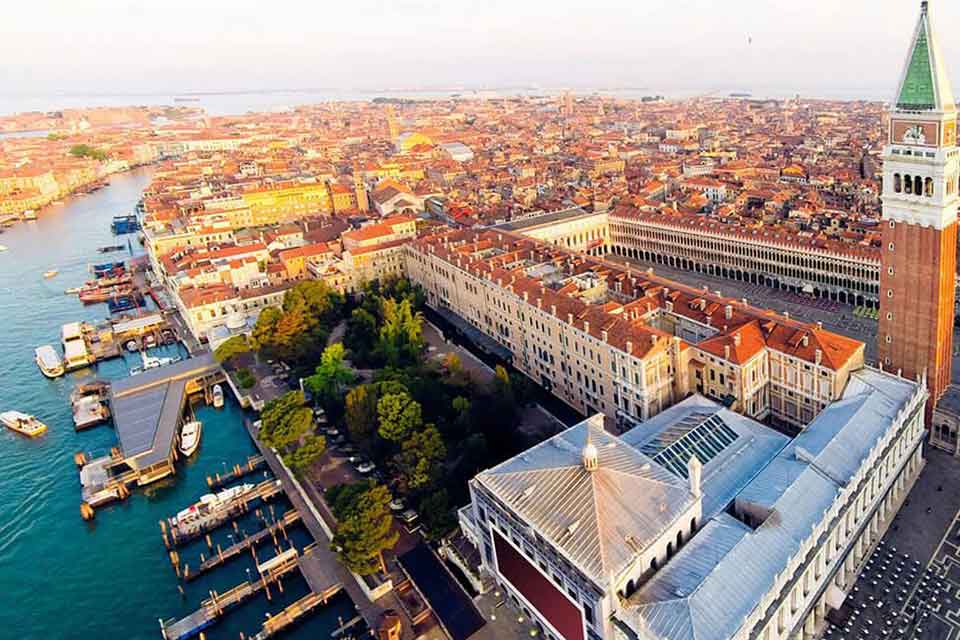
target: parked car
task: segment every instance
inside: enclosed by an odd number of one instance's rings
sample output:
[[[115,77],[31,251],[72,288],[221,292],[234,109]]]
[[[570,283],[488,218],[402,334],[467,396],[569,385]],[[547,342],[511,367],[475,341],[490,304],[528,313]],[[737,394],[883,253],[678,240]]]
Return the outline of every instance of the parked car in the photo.
[[[324,431],[326,435],[331,436],[335,436],[339,435],[339,430],[335,427],[327,427]]]
[[[400,498],[395,498],[390,502],[389,506],[391,511],[398,512],[403,512],[406,508],[404,501]]]
[[[376,469],[376,465],[372,462],[366,461],[357,465],[357,471],[363,474],[368,474],[372,472]]]

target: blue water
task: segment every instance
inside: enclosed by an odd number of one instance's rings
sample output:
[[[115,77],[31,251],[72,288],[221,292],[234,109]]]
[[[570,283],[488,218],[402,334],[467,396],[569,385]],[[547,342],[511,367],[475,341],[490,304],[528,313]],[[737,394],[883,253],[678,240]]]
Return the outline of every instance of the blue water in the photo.
[[[20,224],[0,235],[0,244],[9,247],[0,257],[0,409],[17,409],[39,415],[50,427],[45,435],[32,441],[0,428],[0,638],[160,638],[158,619],[189,614],[212,589],[223,591],[246,579],[247,569],[256,570],[249,554],[187,585],[183,597],[159,533],[158,521],[195,501],[206,489],[206,476],[246,459],[255,449],[242,426],[243,410],[230,402],[222,411],[198,405],[197,416],[204,424],[201,450],[169,480],[134,492],[127,501],[99,509],[93,522],[84,522],[79,515],[80,486],[72,455],[79,450],[102,453],[117,443],[112,427],[104,425],[78,434],[74,431],[67,397],[78,379],[94,375],[111,378],[124,375],[137,358],[104,362],[98,369],[76,372],[54,381],[42,377],[32,360],[33,349],[40,344],[57,344],[62,323],[106,318],[106,305],[85,306],[62,291],[88,279],[88,264],[106,260],[95,248],[116,242],[108,229],[112,215],[130,212],[150,177],[149,169],[113,178],[110,187],[42,211],[38,221]],[[285,581],[283,595],[274,590],[272,603],[261,596],[228,613],[219,624],[208,630],[207,638],[238,638],[241,631],[248,637],[259,631],[265,612],[274,612],[308,592],[305,583],[296,573]],[[353,609],[348,597],[336,599],[308,621],[285,635],[290,638],[328,638],[339,618],[350,619]],[[202,540],[182,550],[182,559],[195,565],[201,552],[209,553]],[[213,544],[229,545],[232,529],[216,533]],[[310,540],[301,527],[290,538],[300,548]],[[256,530],[253,513],[239,524],[247,533]],[[59,276],[46,281],[41,274],[49,268],[59,269]],[[288,507],[282,500],[272,506],[277,517]],[[274,553],[267,547],[261,548],[260,561]],[[142,252],[134,240],[134,252]]]

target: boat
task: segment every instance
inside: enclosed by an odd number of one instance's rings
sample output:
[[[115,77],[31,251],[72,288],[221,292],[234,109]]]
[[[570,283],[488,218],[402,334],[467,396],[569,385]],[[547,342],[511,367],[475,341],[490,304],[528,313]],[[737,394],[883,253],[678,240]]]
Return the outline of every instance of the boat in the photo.
[[[50,279],[58,275],[58,270],[54,269],[50,269],[52,270],[48,270],[43,273],[43,277],[46,279]]]
[[[122,261],[117,261],[115,262],[111,262],[92,265],[91,269],[95,277],[101,277],[115,275],[122,275],[125,271],[125,263]]]
[[[200,519],[233,500],[254,489],[254,485],[247,483],[226,489],[215,494],[204,494],[199,501],[189,507],[178,512],[176,516],[170,518],[170,525],[175,526],[183,526]]]
[[[83,331],[83,325],[79,322],[74,322],[63,325],[61,329],[62,342],[64,351],[64,365],[66,370],[72,370],[84,367],[95,362],[95,358],[90,352],[87,346]]]
[[[202,422],[195,420],[183,425],[180,434],[179,450],[184,456],[189,457],[195,453],[199,445],[202,428]]]
[[[0,423],[14,431],[30,437],[35,437],[41,435],[47,430],[47,426],[34,416],[17,411],[7,411],[0,414]]]
[[[74,295],[78,294],[82,291],[82,287],[71,287],[73,288],[69,288],[65,289],[65,294],[68,295]]]
[[[65,372],[63,361],[55,350],[51,345],[44,345],[39,347],[35,351],[35,360],[42,373],[49,378],[55,378],[61,376]]]
[[[2,245],[0,245],[0,252],[3,252],[8,250],[8,248],[6,246]]]
[[[134,214],[127,215],[115,216],[111,223],[111,230],[114,235],[121,235],[136,232],[140,230],[140,225],[136,215]]]
[[[109,253],[113,252],[122,251],[125,247],[122,245],[108,245],[97,248],[98,253]]]
[[[37,220],[37,215],[34,210],[28,210],[23,212],[22,217],[25,220]]]
[[[74,424],[77,431],[83,430],[106,421],[110,416],[110,412],[99,394],[81,394],[76,396],[71,396]]]
[[[149,370],[169,365],[179,361],[180,357],[156,357],[150,356],[145,352],[141,352],[142,366],[138,367],[134,367],[130,369],[130,375],[137,375]]]
[[[215,384],[213,388],[212,395],[213,406],[216,408],[222,408],[224,404],[224,395],[223,390],[220,384]]]

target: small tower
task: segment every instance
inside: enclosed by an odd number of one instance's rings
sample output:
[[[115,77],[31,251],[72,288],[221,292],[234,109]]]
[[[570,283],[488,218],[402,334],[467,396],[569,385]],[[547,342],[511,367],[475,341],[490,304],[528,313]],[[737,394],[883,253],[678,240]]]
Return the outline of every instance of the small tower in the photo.
[[[399,128],[395,112],[395,107],[390,103],[387,107],[387,114],[388,134],[391,143],[395,143],[399,136]]]
[[[596,447],[592,442],[590,434],[588,429],[587,437],[587,441],[582,451],[582,460],[584,468],[588,471],[593,472],[597,470],[599,464],[598,455],[598,451]]]
[[[357,209],[363,212],[367,212],[369,209],[369,204],[366,186],[358,166],[354,166],[353,175],[353,182]]]

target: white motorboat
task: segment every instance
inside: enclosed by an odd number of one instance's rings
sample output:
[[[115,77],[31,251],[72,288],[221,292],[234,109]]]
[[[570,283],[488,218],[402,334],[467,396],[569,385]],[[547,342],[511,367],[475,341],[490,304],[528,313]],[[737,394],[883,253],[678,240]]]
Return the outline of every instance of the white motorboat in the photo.
[[[198,502],[181,511],[174,517],[170,518],[170,524],[174,526],[183,526],[201,518],[218,508],[254,489],[254,485],[249,483],[226,489],[215,494],[204,494]]]
[[[212,396],[213,406],[218,409],[224,407],[224,395],[222,387],[219,383],[213,386]]]
[[[179,357],[156,357],[147,355],[145,351],[141,351],[142,366],[138,367],[134,367],[130,369],[130,374],[135,375],[154,369],[169,365],[179,361]]]
[[[31,437],[35,437],[41,435],[47,430],[47,426],[34,416],[17,411],[7,411],[0,414],[0,423],[12,430],[21,434]]]
[[[44,345],[39,347],[35,351],[35,360],[42,373],[49,378],[57,378],[65,372],[63,360],[51,345]]]
[[[4,245],[0,245],[0,252],[4,252],[8,250],[8,248]]]
[[[202,422],[195,420],[184,424],[181,430],[180,435],[179,451],[185,456],[188,457],[194,454],[199,446],[202,428]]]
[[[51,269],[49,270],[44,272],[42,276],[46,279],[50,279],[53,278],[57,276],[59,272],[55,269]]]

